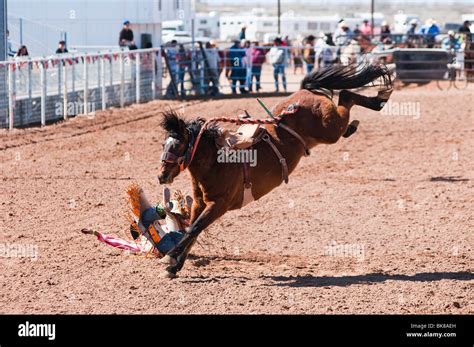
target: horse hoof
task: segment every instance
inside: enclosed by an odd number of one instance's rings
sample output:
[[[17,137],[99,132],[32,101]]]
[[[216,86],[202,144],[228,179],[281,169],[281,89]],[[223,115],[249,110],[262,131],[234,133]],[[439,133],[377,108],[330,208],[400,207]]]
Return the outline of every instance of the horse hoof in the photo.
[[[166,265],[170,265],[172,266],[177,264],[177,260],[168,255],[166,255],[161,259],[159,261],[160,263]]]
[[[169,279],[173,279],[177,277],[177,275],[169,271],[165,270],[165,271],[160,272],[159,277],[162,278]]]
[[[386,101],[388,101],[393,91],[393,90],[391,87],[390,89],[379,91],[377,96],[378,96],[379,99]]]

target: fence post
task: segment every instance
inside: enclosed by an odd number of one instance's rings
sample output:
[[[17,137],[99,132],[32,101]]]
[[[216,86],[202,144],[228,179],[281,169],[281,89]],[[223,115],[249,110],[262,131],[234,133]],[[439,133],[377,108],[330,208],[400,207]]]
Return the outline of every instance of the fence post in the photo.
[[[140,59],[141,61],[140,57],[141,57],[140,53],[136,53],[136,57],[135,72],[136,82],[135,80],[136,86],[136,103],[140,103]]]
[[[62,70],[61,61],[59,58],[58,63],[58,67],[57,65],[58,73],[58,81],[57,79],[58,86],[57,90],[58,96],[59,98],[61,96],[62,88]]]
[[[76,61],[75,57],[72,57],[72,65],[71,69],[72,77],[71,81],[72,85],[71,84],[72,94],[74,98],[75,96],[75,83],[76,75],[75,71],[76,65]],[[74,99],[77,101],[77,98]]]
[[[15,63],[10,63],[12,64],[8,64],[8,95],[9,115],[9,129],[12,130],[14,126],[14,103],[13,76],[13,64],[17,64]]]
[[[156,71],[155,67],[156,61],[156,52],[153,51],[149,53],[151,58],[152,64],[152,99],[153,101],[156,97]]]
[[[124,107],[125,102],[124,97],[124,80],[125,76],[124,59],[124,55],[122,51],[120,54],[120,107]]]
[[[105,110],[106,108],[106,96],[105,77],[105,59],[103,55],[102,55],[100,59],[100,70],[101,74],[100,78],[101,82],[101,100],[102,110]]]
[[[84,71],[83,75],[84,81],[84,95],[83,99],[84,107],[84,114],[87,115],[88,113],[88,68],[87,55],[84,55],[83,65]]]
[[[114,78],[113,69],[113,65],[112,60],[113,62],[113,56],[110,56],[109,63],[110,79],[110,84],[109,84],[112,91],[113,91],[113,76]]]
[[[32,64],[31,59],[28,63],[28,97],[27,116],[28,120],[27,123],[30,120],[32,111]]]
[[[41,98],[41,125],[45,127],[46,121],[46,91],[47,93],[46,86],[46,70],[44,66],[44,60],[39,64],[40,70],[40,78]]]
[[[63,82],[64,80],[63,89],[63,116],[64,120],[67,120],[68,118],[68,99],[67,80],[67,64],[66,60],[63,60],[62,63],[64,64],[63,69]]]

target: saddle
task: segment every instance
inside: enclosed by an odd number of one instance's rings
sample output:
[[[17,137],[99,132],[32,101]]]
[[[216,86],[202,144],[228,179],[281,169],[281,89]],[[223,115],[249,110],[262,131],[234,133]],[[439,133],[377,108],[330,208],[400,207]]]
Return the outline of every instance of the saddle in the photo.
[[[219,149],[224,148],[230,150],[236,150],[249,149],[262,140],[267,143],[274,153],[280,164],[282,172],[282,180],[287,184],[289,174],[286,160],[282,155],[277,147],[273,142],[272,138],[265,128],[260,124],[244,124],[239,127],[237,131],[233,131],[225,129],[221,129],[221,136],[216,139],[215,143]],[[244,187],[244,193],[242,207],[254,200],[251,189],[252,185],[249,172],[249,163],[243,163]],[[310,151],[302,137],[297,132],[282,123],[276,125],[292,135],[304,146],[305,156],[309,155]],[[290,105],[290,110],[285,110],[284,112],[294,113],[298,106]],[[251,118],[246,111],[246,115],[238,116],[242,119]]]
[[[235,131],[224,129],[221,132],[223,135],[216,140],[216,145],[220,148],[224,147],[230,149],[247,149],[259,141],[261,137],[266,130],[258,124],[243,124]]]

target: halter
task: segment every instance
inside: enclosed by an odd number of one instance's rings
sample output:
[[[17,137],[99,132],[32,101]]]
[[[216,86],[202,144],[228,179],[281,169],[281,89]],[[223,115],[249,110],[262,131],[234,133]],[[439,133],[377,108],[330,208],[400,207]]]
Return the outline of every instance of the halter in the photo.
[[[161,162],[165,162],[174,163],[178,164],[181,172],[185,170],[190,164],[194,155],[195,149],[197,146],[197,142],[194,141],[194,134],[189,130],[189,135],[190,137],[187,148],[181,156],[177,156],[169,151],[162,153],[161,158]]]

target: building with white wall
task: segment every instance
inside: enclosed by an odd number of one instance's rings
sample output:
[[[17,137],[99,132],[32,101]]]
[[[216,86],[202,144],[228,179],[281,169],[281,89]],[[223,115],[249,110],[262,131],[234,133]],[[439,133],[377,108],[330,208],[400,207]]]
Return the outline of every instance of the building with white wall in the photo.
[[[127,18],[131,23],[131,28],[134,32],[135,40],[138,47],[142,47],[142,34],[148,34],[154,47],[161,45],[161,22],[168,20],[181,19],[188,23],[193,15],[193,6],[194,0],[55,0],[10,0],[8,4],[8,9],[10,37],[16,47],[21,43],[27,45],[31,55],[46,55],[54,53],[58,42],[62,38],[67,38],[68,47],[75,47],[81,50],[94,50],[118,47],[118,40],[123,21]]]

